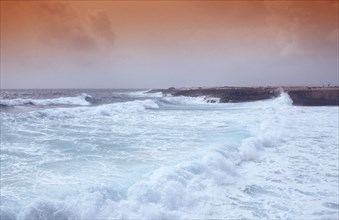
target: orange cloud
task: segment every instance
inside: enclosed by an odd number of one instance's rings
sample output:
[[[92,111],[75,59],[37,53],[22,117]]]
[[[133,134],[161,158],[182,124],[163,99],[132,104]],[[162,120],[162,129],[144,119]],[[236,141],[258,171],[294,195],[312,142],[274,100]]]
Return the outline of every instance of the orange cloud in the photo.
[[[185,46],[185,39],[196,38],[195,34],[202,33],[208,34],[199,45],[214,44],[208,40],[224,41],[217,36],[223,36],[226,45],[230,42],[239,46],[243,45],[243,40],[249,41],[252,36],[252,43],[257,43],[256,39],[269,37],[271,42],[282,48],[299,46],[301,50],[306,49],[331,49],[334,43],[333,39],[336,35],[337,29],[338,1],[216,1],[209,1],[155,2],[151,1],[133,2],[93,2],[89,1],[81,2],[55,2],[51,1],[45,2],[33,1],[26,2],[18,1],[2,2],[2,31],[6,42],[10,41],[32,43],[36,46],[38,41],[59,47],[77,50],[90,50],[110,47],[119,41],[130,40],[132,44],[140,39],[147,44],[149,40],[155,45],[164,43]]]
[[[201,72],[214,72],[214,79],[232,79],[223,75],[237,73],[239,77],[251,79],[245,73],[255,70],[263,73],[255,79],[269,79],[274,65],[284,68],[284,72],[297,73],[301,71],[310,72],[316,77],[316,71],[326,66],[328,75],[332,80],[337,73],[338,43],[338,1],[313,0],[297,1],[205,1],[1,1],[1,60],[6,68],[2,70],[2,75],[8,76],[23,73],[19,67],[43,74],[47,71],[51,74],[63,64],[66,72],[88,72],[117,75],[122,74],[136,78],[136,74],[152,74],[153,79],[168,77],[160,74],[165,74],[164,67],[169,73],[191,74]],[[297,61],[304,64],[299,66],[294,63]],[[186,79],[192,79],[191,75],[186,75]],[[313,67],[307,67],[311,63]]]

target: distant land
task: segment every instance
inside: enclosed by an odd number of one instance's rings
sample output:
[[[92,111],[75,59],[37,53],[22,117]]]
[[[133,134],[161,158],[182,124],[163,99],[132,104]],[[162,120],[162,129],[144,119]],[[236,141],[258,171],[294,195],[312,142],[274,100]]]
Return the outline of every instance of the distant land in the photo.
[[[232,87],[226,86],[224,87],[199,87],[181,88],[177,88],[171,87],[167,89],[153,89],[149,91],[149,93],[160,92],[164,94],[169,94],[173,96],[188,96],[193,97],[204,96],[208,98],[219,98],[220,103],[239,102],[244,102],[262,100],[273,98],[278,96],[282,90],[289,94],[293,102],[293,105],[310,106],[339,106],[339,87],[313,87],[299,86],[287,87],[289,86],[281,87]]]

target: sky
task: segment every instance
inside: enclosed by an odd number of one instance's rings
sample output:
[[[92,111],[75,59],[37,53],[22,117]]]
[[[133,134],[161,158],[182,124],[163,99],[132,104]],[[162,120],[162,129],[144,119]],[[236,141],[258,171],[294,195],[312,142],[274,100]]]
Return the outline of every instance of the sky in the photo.
[[[296,85],[307,86],[339,85],[338,62],[338,1],[315,0],[274,1],[246,0],[238,1],[101,1],[1,1],[1,89],[16,88],[156,88],[202,86],[292,86]]]

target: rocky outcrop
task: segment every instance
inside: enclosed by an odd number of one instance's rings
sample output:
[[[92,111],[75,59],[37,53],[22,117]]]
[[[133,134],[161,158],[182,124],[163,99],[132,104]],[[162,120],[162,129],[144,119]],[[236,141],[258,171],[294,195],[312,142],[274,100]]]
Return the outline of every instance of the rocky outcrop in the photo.
[[[310,89],[304,90],[306,89],[302,90],[293,90],[287,91],[292,100],[294,105],[311,106],[338,106],[339,104],[339,89]]]
[[[280,90],[282,89],[289,94],[292,100],[294,105],[315,106],[335,105],[339,105],[339,88],[337,87],[324,88],[314,87],[285,87],[281,88],[275,87],[221,87],[205,88],[201,87],[195,88],[185,88],[177,89],[173,88],[167,89],[157,89],[149,91],[151,92],[161,92],[166,95],[166,94],[170,94],[174,96],[187,96],[194,97],[203,96],[208,97],[219,98],[221,103],[234,102],[241,102],[254,101],[268,99],[276,97],[280,94]]]
[[[195,97],[200,96],[205,96],[210,97],[219,98],[221,103],[232,102],[242,102],[259,100],[268,99],[274,97],[278,95],[278,93],[275,89],[261,88],[226,88],[222,89],[218,88],[213,88],[215,89],[197,89],[179,90],[171,94],[175,96],[181,95],[186,96],[191,96]]]

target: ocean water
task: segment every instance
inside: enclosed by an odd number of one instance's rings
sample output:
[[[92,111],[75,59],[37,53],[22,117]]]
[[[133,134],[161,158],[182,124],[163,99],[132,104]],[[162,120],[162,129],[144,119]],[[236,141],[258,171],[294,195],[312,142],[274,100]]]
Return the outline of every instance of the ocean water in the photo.
[[[207,103],[204,98],[176,97],[164,96],[158,93],[150,94],[137,90],[2,90],[0,95],[1,121],[1,219],[261,219],[338,219],[339,210],[338,191],[339,184],[338,157],[338,107],[310,107],[292,106],[289,96],[283,92],[277,99],[244,103]]]

